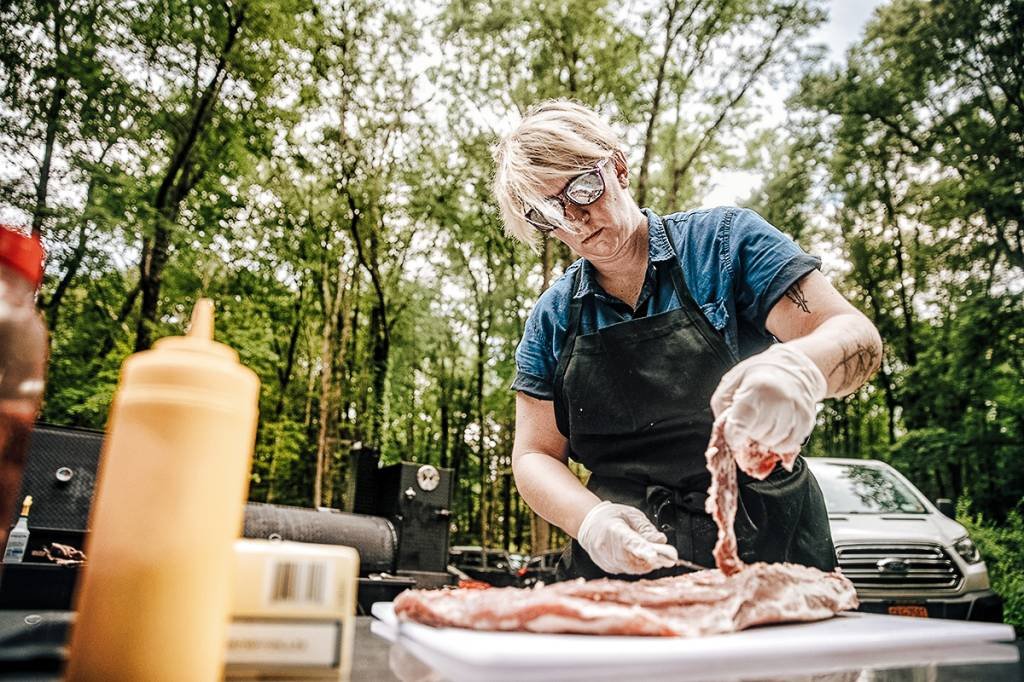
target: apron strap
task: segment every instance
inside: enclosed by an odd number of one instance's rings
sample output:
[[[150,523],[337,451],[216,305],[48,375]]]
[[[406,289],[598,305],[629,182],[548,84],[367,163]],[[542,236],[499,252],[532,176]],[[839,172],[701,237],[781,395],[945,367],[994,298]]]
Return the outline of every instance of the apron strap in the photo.
[[[574,296],[580,284],[583,269],[581,265],[575,274],[571,291],[573,296],[570,303],[566,339],[557,364],[554,379],[554,408],[557,427],[561,434],[568,439],[570,435],[569,420],[564,408],[566,404],[563,391],[563,378],[575,346],[578,330],[583,298]]]

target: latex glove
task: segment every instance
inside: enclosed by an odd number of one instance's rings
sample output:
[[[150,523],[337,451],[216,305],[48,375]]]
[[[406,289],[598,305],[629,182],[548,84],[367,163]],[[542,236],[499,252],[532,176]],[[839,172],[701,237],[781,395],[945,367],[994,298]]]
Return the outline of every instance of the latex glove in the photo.
[[[580,525],[577,540],[597,566],[608,573],[617,574],[644,574],[659,568],[672,566],[678,558],[676,548],[667,544],[667,537],[656,528],[641,511],[631,506],[602,501],[589,511]]]
[[[766,350],[739,363],[724,375],[711,400],[711,405],[716,417],[726,412],[725,437],[730,447],[737,451],[747,449],[750,440],[757,446],[781,454],[797,453],[814,426],[816,404],[825,398],[827,391],[827,382],[821,371],[808,356],[786,344],[775,344]]]

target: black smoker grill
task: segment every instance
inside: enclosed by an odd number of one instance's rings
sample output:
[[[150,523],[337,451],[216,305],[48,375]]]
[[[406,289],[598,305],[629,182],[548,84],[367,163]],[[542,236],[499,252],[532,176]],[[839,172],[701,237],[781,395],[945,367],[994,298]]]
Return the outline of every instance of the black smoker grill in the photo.
[[[452,470],[405,462],[382,468],[377,467],[378,455],[373,449],[353,449],[355,473],[348,494],[353,512],[330,509],[317,510],[249,502],[245,514],[244,537],[344,545],[356,548],[360,553],[359,609],[367,613],[372,602],[391,600],[398,592],[411,587],[429,588],[452,584],[452,576],[447,572]]]
[[[378,453],[367,448],[353,450],[355,472],[348,491],[351,511],[321,510],[249,502],[245,511],[243,537],[352,546],[360,554],[359,608],[367,613],[372,602],[392,599],[399,591],[411,587],[436,587],[453,582],[447,571],[452,480],[452,470],[405,462],[380,469]],[[30,548],[53,541],[81,547],[87,534],[88,516],[102,441],[103,432],[39,424],[32,435],[20,498],[31,493],[35,501],[29,520]],[[5,565],[0,586],[0,608],[71,610],[77,567],[58,567],[28,553],[25,563]],[[15,522],[9,516],[0,522]]]

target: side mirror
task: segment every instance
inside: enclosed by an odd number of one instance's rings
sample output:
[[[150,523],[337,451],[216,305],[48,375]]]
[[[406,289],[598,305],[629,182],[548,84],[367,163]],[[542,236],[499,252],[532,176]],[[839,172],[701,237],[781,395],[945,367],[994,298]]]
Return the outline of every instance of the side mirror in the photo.
[[[955,506],[952,500],[948,498],[937,498],[935,501],[936,506],[940,512],[950,518],[955,518]]]

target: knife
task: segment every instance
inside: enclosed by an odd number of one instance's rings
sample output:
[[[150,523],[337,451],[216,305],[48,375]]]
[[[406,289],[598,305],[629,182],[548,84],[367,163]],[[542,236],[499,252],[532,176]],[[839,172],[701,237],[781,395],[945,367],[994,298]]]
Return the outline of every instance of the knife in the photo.
[[[696,571],[710,570],[710,568],[684,559],[678,559],[673,563],[673,567],[681,567],[690,569]]]

